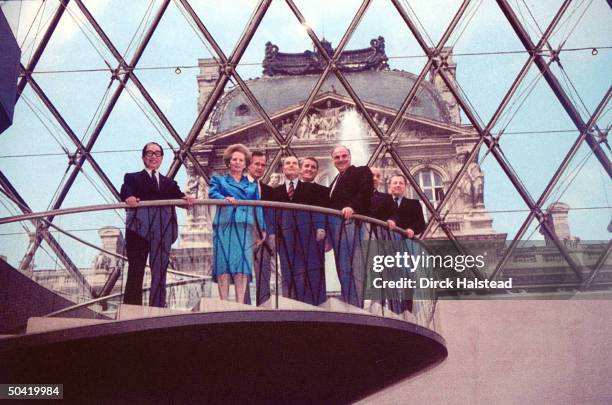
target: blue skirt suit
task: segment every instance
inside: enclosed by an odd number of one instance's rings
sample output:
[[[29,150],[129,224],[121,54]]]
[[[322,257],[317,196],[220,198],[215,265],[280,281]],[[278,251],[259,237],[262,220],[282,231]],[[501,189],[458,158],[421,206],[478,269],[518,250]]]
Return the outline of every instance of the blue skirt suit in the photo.
[[[265,223],[261,207],[226,205],[228,206],[217,206],[215,217],[213,223],[213,265],[212,278],[215,283],[219,275],[228,273],[232,275],[232,283],[234,274],[246,274],[250,283],[252,278],[253,258],[253,232],[256,222],[265,230]],[[246,176],[242,176],[240,182],[236,182],[230,175],[212,177],[209,192],[209,199],[224,199],[231,196],[237,200],[260,200],[257,184],[249,182]]]

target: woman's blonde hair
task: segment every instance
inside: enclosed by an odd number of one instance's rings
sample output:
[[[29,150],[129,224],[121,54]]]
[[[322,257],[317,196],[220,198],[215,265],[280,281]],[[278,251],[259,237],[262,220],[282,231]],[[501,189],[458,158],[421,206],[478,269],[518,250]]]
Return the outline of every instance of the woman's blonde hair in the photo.
[[[230,161],[233,153],[238,152],[242,153],[245,157],[245,162],[246,166],[249,166],[251,161],[251,153],[249,149],[243,144],[233,144],[226,148],[223,154],[223,160],[227,168],[229,168]]]

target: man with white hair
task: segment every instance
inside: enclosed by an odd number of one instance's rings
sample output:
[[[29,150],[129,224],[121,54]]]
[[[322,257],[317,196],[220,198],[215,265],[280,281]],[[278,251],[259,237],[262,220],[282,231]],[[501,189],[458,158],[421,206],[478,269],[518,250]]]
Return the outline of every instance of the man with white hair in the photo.
[[[301,210],[287,209],[277,209],[277,214],[275,218],[275,239],[280,258],[283,295],[313,305],[318,305],[326,300],[325,272],[323,256],[324,252],[323,241],[326,235],[325,228],[325,217],[321,214]],[[318,201],[314,185],[309,183],[299,180],[300,168],[297,157],[287,156],[282,159],[282,166],[285,182],[274,189],[272,196],[274,201],[308,205],[317,205]]]
[[[390,190],[394,201],[395,207],[394,219],[397,226],[401,228],[405,229],[405,237],[411,239],[425,230],[426,226],[424,219],[422,207],[418,200],[405,198],[406,188],[406,178],[401,174],[394,174],[390,180]]]

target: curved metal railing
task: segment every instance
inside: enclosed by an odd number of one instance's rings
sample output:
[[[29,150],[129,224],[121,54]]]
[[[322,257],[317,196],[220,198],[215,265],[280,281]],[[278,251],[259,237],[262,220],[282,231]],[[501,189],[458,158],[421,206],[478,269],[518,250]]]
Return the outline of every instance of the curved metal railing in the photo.
[[[230,203],[226,200],[210,199],[196,199],[193,206],[201,205],[210,206],[247,206],[271,208],[292,209],[341,217],[341,211],[323,207],[308,205],[291,203],[257,200],[237,200],[235,204]],[[82,213],[86,213],[99,211],[134,208],[125,203],[113,203],[66,208],[37,212],[7,217],[0,217],[0,225],[16,222],[34,220],[43,218]],[[136,208],[171,206],[184,207],[188,207],[187,203],[181,199],[172,199],[168,200],[141,201]],[[351,218],[387,228],[387,223],[378,219],[362,215],[354,214]],[[392,232],[400,234],[405,230],[398,228]]]
[[[329,298],[383,315],[400,316],[428,327],[433,327],[436,297],[434,289],[427,289],[407,295],[403,292],[398,296],[372,295],[363,287],[371,277],[365,268],[371,248],[377,253],[402,250],[426,249],[422,242],[401,240],[402,229],[390,230],[386,222],[356,214],[348,221],[342,219],[340,211],[321,207],[289,203],[241,200],[233,204],[223,200],[196,200],[194,206],[215,206],[217,213],[235,213],[237,207],[252,207],[252,217],[261,217],[268,227],[267,232],[275,236],[276,245],[272,250],[267,242],[259,246],[252,244],[243,249],[242,255],[253,255],[254,279],[246,294],[245,301],[259,306],[269,299],[273,302],[272,308],[279,308],[280,297],[288,298],[312,305],[322,306]],[[49,218],[111,210],[124,209],[134,212],[133,208],[123,203],[67,208],[0,218],[0,225],[23,221],[45,221]],[[203,269],[204,274],[172,270],[169,272],[176,277],[189,277],[189,280],[170,280],[164,286],[164,291],[183,288],[191,284],[199,286],[203,297],[215,295],[215,288],[209,269]],[[60,316],[81,308],[95,305],[108,313],[109,309],[119,304],[123,293],[119,291],[112,293],[112,286],[106,289],[106,295],[53,312],[46,316]],[[141,201],[137,208],[141,212],[176,206],[185,207],[187,202],[181,200]],[[126,256],[96,246],[74,235],[68,236],[105,254],[126,262]],[[325,240],[314,240],[314,226],[324,227],[326,231]],[[218,247],[217,233],[223,233],[216,218],[213,227],[213,247]],[[234,217],[226,225],[230,230],[237,225]],[[328,287],[335,273],[337,289]],[[392,244],[383,248],[374,245],[379,242]],[[302,259],[296,261],[292,259],[299,251]],[[250,223],[252,227],[264,228],[259,224]],[[145,286],[144,291],[150,291],[152,286]],[[126,227],[130,227],[130,219],[126,219]],[[313,260],[317,270],[311,270]]]

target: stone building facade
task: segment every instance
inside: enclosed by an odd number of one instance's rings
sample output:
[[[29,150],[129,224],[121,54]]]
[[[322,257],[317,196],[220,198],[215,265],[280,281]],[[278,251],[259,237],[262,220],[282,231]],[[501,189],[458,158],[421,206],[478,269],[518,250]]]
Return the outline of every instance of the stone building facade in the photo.
[[[478,136],[471,126],[462,124],[457,103],[440,77],[432,70],[401,120],[393,147],[434,205],[441,199],[477,141]],[[328,185],[337,173],[331,161],[330,152],[334,145],[345,144],[351,149],[354,164],[366,164],[380,140],[355,107],[355,103],[337,77],[331,72],[316,95],[313,104],[299,125],[289,147],[299,157],[314,156],[320,161],[320,168],[317,182]],[[281,53],[276,45],[267,43],[265,52],[262,77],[246,81],[248,88],[255,96],[281,135],[287,136],[295,123],[324,68],[323,57],[317,52],[307,51],[297,54]],[[337,65],[382,131],[386,132],[401,105],[418,77],[413,73],[390,69],[386,55],[384,38],[378,37],[369,42],[371,47],[343,52]],[[270,162],[279,150],[279,145],[269,133],[263,120],[239,87],[234,87],[222,96],[192,149],[199,162],[213,174],[226,172],[222,159],[223,150],[232,143],[242,143],[265,152]],[[447,206],[452,208],[446,218],[455,235],[494,238],[506,238],[495,232],[492,220],[486,212],[484,197],[484,175],[477,161],[472,161],[460,186]],[[210,249],[210,210],[202,209],[189,217],[187,226],[181,236],[180,247]],[[219,76],[218,67],[214,60],[199,60],[200,72],[197,78],[199,91],[198,107],[202,108]],[[398,169],[388,152],[371,165],[381,167],[386,181]],[[206,194],[206,184],[190,167],[188,189],[202,198]],[[279,162],[265,177],[271,185],[283,181]],[[456,68],[451,48],[446,48],[442,54],[454,78]],[[333,50],[330,42],[323,42],[330,55]],[[408,197],[417,198],[416,193],[409,186]],[[438,230],[429,237],[443,237]]]
[[[432,69],[397,128],[399,134],[392,146],[434,205],[442,198],[478,140],[478,135],[470,125],[463,124],[457,103],[441,78]],[[331,161],[330,152],[334,145],[343,144],[350,146],[354,164],[366,164],[377,147],[379,139],[355,107],[355,103],[332,72],[322,85],[290,144],[291,149],[298,157],[315,156],[321,164],[317,182],[328,185],[337,173]],[[262,77],[246,81],[248,88],[256,97],[282,136],[288,135],[324,68],[323,58],[316,52],[308,51],[298,54],[281,53],[276,45],[268,43],[265,52]],[[266,127],[263,120],[240,88],[236,87],[222,95],[191,151],[210,175],[227,172],[222,160],[223,150],[232,143],[243,143],[252,148],[262,150],[270,162],[279,150],[279,146]],[[344,51],[337,64],[383,133],[387,131],[398,110],[417,78],[413,73],[390,69],[384,49],[384,39],[379,37],[372,40],[368,48]],[[469,162],[464,178],[446,206],[450,208],[445,220],[458,238],[478,239],[485,243],[504,245],[507,235],[495,232],[493,221],[486,210],[485,177],[478,160]],[[514,277],[516,286],[521,290],[553,291],[576,282],[557,248],[546,240],[536,246],[519,247],[505,267],[504,277]],[[173,249],[172,267],[179,271],[207,275],[211,269],[213,207],[198,206],[187,212],[187,222],[181,228],[179,241]],[[568,222],[569,206],[558,201],[546,210],[550,224],[575,258],[585,265],[585,273],[597,260],[604,246],[583,246],[578,238],[571,234]],[[219,77],[218,66],[214,60],[201,59],[197,80],[199,92],[198,109],[202,108]],[[113,258],[102,253],[95,258],[86,276],[97,290],[103,285],[112,267],[118,265]],[[36,279],[71,296],[78,295],[74,281],[66,274],[58,278],[57,272],[37,272]],[[199,198],[207,198],[207,182],[188,166],[188,192]],[[103,245],[107,250],[120,252],[121,231],[109,228],[102,229],[100,235]],[[386,180],[398,169],[390,155],[384,154],[371,164],[380,167]],[[279,162],[265,175],[268,183],[274,185],[283,181]],[[457,67],[453,60],[451,48],[445,48],[441,55],[453,78]],[[606,287],[612,283],[612,271],[605,265],[595,281]],[[193,293],[170,294],[171,306],[188,303]],[[434,239],[445,236],[438,230],[427,236]],[[215,291],[207,282],[204,293],[209,294]],[[413,190],[409,188],[408,197],[417,198]],[[330,54],[333,50],[330,43],[324,42]]]

